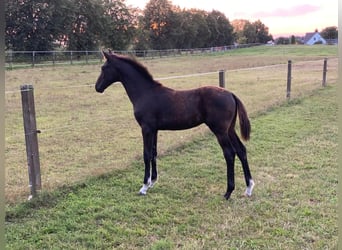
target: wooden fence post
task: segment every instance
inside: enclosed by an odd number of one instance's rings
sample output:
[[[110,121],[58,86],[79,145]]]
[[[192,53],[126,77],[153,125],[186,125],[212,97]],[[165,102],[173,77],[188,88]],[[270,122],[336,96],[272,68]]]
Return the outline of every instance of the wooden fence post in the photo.
[[[225,88],[225,72],[224,70],[220,70],[219,73],[219,86],[223,88]]]
[[[289,99],[291,95],[291,87],[292,71],[291,73],[292,69],[292,64],[291,60],[288,60],[288,65],[287,80],[287,91],[286,98]]]
[[[41,190],[41,183],[40,166],[39,157],[38,142],[37,133],[41,133],[36,127],[35,104],[34,105],[33,85],[22,85],[20,87],[21,91],[23,116],[25,137],[27,158],[28,166],[29,182],[31,193],[29,199],[37,195],[37,190]]]
[[[323,69],[323,73],[322,86],[325,87],[326,87],[326,81],[327,67],[327,58],[324,59]]]

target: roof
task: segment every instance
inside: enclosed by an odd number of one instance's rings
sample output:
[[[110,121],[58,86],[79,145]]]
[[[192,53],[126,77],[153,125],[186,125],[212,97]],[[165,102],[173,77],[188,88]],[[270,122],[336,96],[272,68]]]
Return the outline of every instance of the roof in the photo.
[[[325,44],[326,42],[324,38],[322,37],[321,36],[318,32],[308,32],[310,33],[306,33],[304,39],[303,43],[306,44],[311,44],[311,45],[316,43],[316,42],[320,41]],[[314,39],[311,41],[309,40]]]
[[[309,32],[311,33],[306,33],[304,38],[304,42],[303,40],[304,44],[308,42],[313,36],[316,32]]]

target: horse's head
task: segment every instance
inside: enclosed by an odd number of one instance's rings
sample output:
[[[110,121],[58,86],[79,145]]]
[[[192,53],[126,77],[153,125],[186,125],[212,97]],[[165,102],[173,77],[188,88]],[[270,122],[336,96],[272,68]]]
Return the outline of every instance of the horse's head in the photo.
[[[106,61],[104,64],[101,69],[101,73],[95,85],[95,88],[97,92],[103,93],[105,89],[113,83],[119,81],[120,81],[120,75],[114,64],[115,64],[115,60],[114,55],[104,52],[103,53],[104,57],[105,55]]]

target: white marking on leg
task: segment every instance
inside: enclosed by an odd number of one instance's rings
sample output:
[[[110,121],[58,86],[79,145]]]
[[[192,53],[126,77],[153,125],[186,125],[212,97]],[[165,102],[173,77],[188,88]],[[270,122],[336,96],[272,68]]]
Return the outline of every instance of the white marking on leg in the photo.
[[[158,181],[156,180],[152,181],[152,179],[149,185],[149,188],[153,188],[154,184]]]
[[[255,185],[254,181],[251,179],[250,178],[249,184],[246,189],[245,194],[246,196],[250,197],[252,194],[253,189]]]
[[[140,188],[139,194],[144,195],[146,195],[147,191],[149,188],[149,186],[145,184],[144,183],[141,189]]]
[[[147,184],[143,184],[142,188],[140,189],[139,194],[144,195],[146,195],[147,191],[151,186],[151,178],[149,178]]]

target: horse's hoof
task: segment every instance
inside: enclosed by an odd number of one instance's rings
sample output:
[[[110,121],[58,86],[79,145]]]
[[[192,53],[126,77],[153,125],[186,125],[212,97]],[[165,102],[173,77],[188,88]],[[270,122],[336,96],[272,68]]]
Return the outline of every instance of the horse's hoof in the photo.
[[[226,193],[224,196],[224,197],[227,201],[230,197],[231,193]]]
[[[147,190],[149,189],[148,185],[145,185],[145,183],[139,191],[139,194],[142,195],[146,195],[147,194]]]
[[[250,198],[252,195],[252,193],[250,193],[247,191],[245,191],[244,196],[248,198]]]
[[[244,193],[246,197],[250,197],[252,196],[252,192],[255,185],[254,181],[251,179],[249,183],[249,185],[246,189],[245,193]]]
[[[148,193],[140,191],[139,194],[140,196],[144,196]]]

